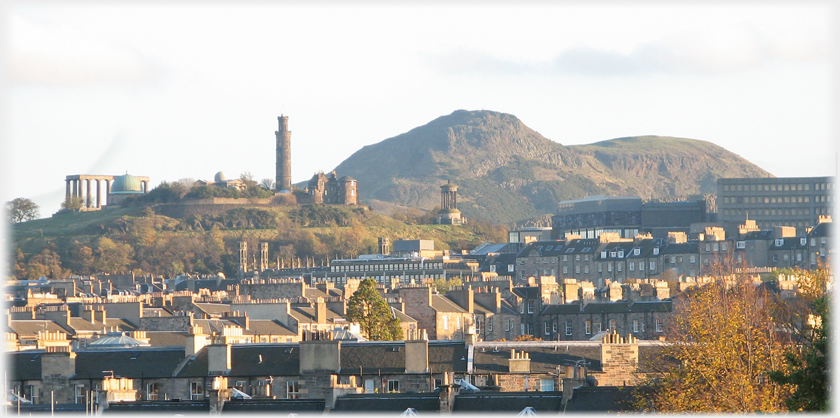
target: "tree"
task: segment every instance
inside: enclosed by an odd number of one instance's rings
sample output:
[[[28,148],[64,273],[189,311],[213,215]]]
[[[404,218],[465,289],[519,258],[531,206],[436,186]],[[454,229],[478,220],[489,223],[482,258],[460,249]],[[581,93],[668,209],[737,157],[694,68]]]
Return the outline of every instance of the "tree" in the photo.
[[[7,203],[7,211],[8,218],[11,223],[16,224],[36,219],[39,215],[39,207],[32,200],[25,198],[17,198]]]
[[[783,366],[784,336],[779,334],[777,325],[773,319],[774,301],[771,293],[745,276],[716,276],[713,282],[692,289],[674,301],[674,309],[666,335],[671,344],[664,347],[661,355],[652,365],[660,365],[661,377],[642,388],[639,406],[661,412],[772,412],[784,410],[784,400],[789,393],[786,389],[769,378],[769,373]]]
[[[401,340],[403,336],[399,319],[395,317],[389,305],[379,293],[376,287],[376,282],[369,278],[362,281],[358,289],[350,298],[348,302],[348,308],[347,319],[360,325],[362,331],[369,340],[377,341],[388,340]]]
[[[776,370],[770,373],[770,377],[774,382],[793,386],[794,391],[791,397],[786,400],[786,405],[790,411],[828,411],[828,354],[827,339],[829,299],[827,295],[827,280],[831,275],[828,266],[821,266],[816,270],[789,270],[780,273],[797,278],[799,289],[799,300],[806,305],[796,304],[791,312],[803,313],[806,317],[789,322],[786,326],[792,330],[798,323],[802,325],[797,334],[798,340],[796,348],[785,353],[786,370]]]
[[[80,197],[73,196],[68,198],[63,202],[61,204],[61,209],[70,211],[74,211],[78,210],[84,206],[85,202],[84,198]]]
[[[259,186],[264,189],[267,190],[273,191],[275,183],[273,179],[267,178],[265,178],[260,181]]]

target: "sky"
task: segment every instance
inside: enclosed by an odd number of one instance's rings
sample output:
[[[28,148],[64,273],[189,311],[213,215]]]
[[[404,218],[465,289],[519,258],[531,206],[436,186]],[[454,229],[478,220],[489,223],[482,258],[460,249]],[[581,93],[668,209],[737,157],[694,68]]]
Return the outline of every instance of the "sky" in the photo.
[[[276,116],[288,115],[292,139],[292,181],[307,181],[317,170],[329,171],[360,148],[406,132],[458,109],[498,111],[514,115],[547,138],[565,145],[586,144],[624,136],[659,135],[707,140],[742,156],[778,177],[836,175],[837,99],[835,56],[838,12],[834,2],[593,2],[500,2],[488,3],[352,2],[127,2],[103,4],[96,2],[7,1],[2,7],[3,94],[0,175],[7,179],[0,190],[4,202],[20,196],[35,200],[45,217],[60,209],[67,174],[149,175],[152,185],[186,178],[211,180],[221,170],[231,179],[249,171],[255,179],[274,178]]]

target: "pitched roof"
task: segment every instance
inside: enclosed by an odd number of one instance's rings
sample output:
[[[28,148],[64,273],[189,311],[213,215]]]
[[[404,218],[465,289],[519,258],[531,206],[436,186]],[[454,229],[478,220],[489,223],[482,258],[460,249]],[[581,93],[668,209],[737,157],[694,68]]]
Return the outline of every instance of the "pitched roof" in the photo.
[[[342,343],[341,348],[341,374],[358,374],[361,367],[362,374],[400,374],[404,373],[405,367],[405,350],[404,343],[400,342],[387,343],[379,342],[367,342],[365,343]]]
[[[8,377],[10,381],[31,380],[40,380],[42,375],[41,364],[41,356],[45,352],[41,350],[33,351],[21,351],[6,353],[9,370],[9,375]]]
[[[437,294],[432,294],[432,300],[431,307],[438,312],[452,312],[465,313],[465,310],[443,295]]]
[[[571,398],[565,407],[566,412],[610,412],[631,411],[634,394],[633,388],[629,387],[614,387],[607,386],[603,387],[585,387],[575,388]]]
[[[474,349],[474,374],[505,373],[509,371],[509,362],[512,348],[519,352],[527,352],[531,360],[531,373],[549,373],[556,372],[558,366],[573,366],[580,360],[585,360],[590,370],[600,370],[600,348],[596,345],[565,344],[560,342],[550,345],[547,344],[533,345],[523,344],[518,346],[514,344],[507,344],[491,347],[486,346]]]
[[[337,411],[385,411],[402,412],[409,408],[412,408],[417,411],[439,411],[440,407],[439,402],[439,396],[435,393],[422,393],[418,394],[400,393],[390,393],[388,394],[350,394],[338,397],[336,400],[334,410]]]
[[[112,370],[115,376],[134,379],[139,378],[159,378],[170,377],[176,367],[184,358],[184,349],[178,348],[141,347],[143,348],[81,351],[76,353],[76,372],[73,379],[84,379],[91,378],[98,379],[104,376],[103,370]]]
[[[451,341],[429,341],[429,365],[432,372],[437,373],[453,371],[458,372],[465,372],[467,363],[468,350],[463,341]]]
[[[453,411],[465,412],[478,411],[502,411],[519,412],[530,406],[538,413],[562,411],[562,391],[552,392],[493,392],[463,393],[456,396]]]
[[[46,331],[51,332],[57,332],[68,333],[68,331],[53,321],[49,320],[11,320],[11,331],[15,333],[19,336],[36,336],[38,332]]]

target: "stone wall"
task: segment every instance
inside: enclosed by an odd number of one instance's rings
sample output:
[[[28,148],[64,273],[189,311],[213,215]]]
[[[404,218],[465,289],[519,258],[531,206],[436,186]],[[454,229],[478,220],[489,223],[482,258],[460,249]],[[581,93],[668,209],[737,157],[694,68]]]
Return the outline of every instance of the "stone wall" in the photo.
[[[189,316],[154,317],[144,317],[140,319],[139,329],[147,331],[179,331],[188,332],[193,322],[193,318],[190,314]]]

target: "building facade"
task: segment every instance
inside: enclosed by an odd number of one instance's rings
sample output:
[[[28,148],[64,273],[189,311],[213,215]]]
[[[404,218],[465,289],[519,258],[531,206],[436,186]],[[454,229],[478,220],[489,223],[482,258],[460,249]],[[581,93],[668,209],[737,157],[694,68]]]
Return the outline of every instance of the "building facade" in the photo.
[[[718,209],[718,219],[724,223],[724,227],[730,229],[748,219],[755,220],[759,228],[769,230],[777,226],[791,226],[796,228],[798,234],[804,234],[806,228],[817,224],[820,216],[831,215],[834,177],[793,177],[789,178],[720,178],[717,183],[718,193],[717,203]]]

